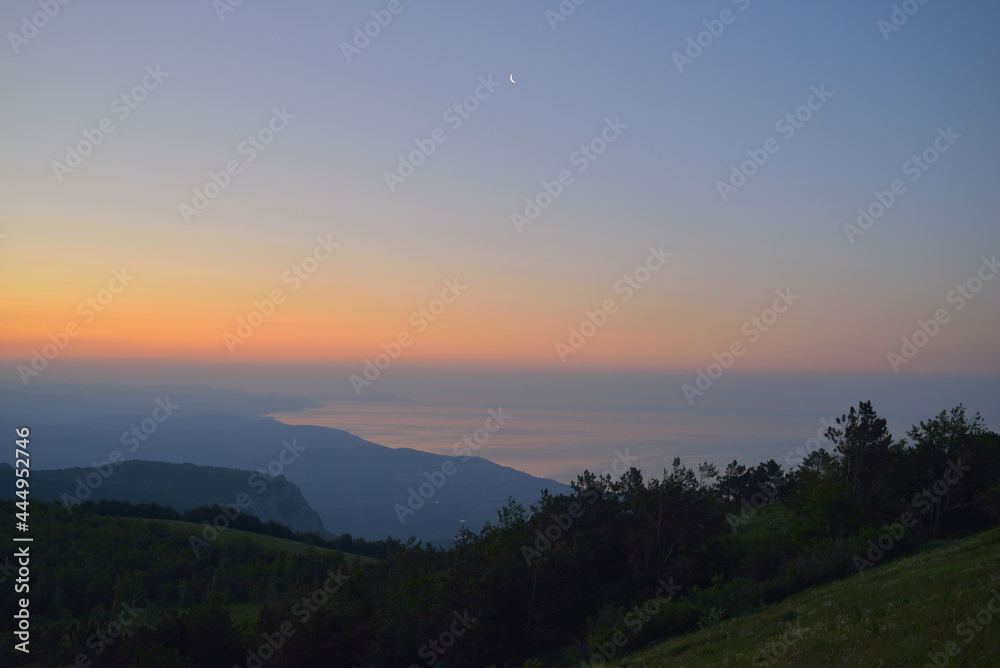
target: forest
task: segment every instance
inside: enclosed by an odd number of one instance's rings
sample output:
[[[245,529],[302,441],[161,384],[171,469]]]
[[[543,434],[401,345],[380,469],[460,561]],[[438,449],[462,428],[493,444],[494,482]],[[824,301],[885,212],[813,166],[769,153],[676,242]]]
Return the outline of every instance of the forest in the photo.
[[[734,461],[721,470],[708,462],[689,468],[677,460],[659,477],[646,477],[634,467],[616,479],[583,471],[569,495],[543,494],[540,502],[527,508],[512,499],[480,532],[460,531],[453,548],[443,549],[410,540],[360,541],[347,536],[327,540],[243,516],[232,528],[244,531],[194,552],[183,522],[208,523],[219,509],[204,507],[181,514],[164,506],[104,502],[83,504],[68,512],[57,503],[32,502],[31,655],[24,656],[5,643],[0,660],[4,665],[198,667],[322,666],[371,667],[597,666],[658,641],[750,612],[821,583],[864,572],[938,541],[965,536],[1000,524],[1000,437],[961,405],[911,427],[904,439],[894,439],[870,402],[861,402],[827,428],[825,446],[798,453],[794,470],[772,460],[750,467]],[[16,605],[9,581],[2,589],[4,615],[13,615]],[[13,501],[2,501],[7,518],[15,514]]]

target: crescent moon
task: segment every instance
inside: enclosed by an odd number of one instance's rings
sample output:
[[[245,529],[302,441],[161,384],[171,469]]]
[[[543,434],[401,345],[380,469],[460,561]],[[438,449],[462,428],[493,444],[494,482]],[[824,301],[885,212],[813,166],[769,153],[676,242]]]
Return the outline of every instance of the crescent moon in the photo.
[[[513,76],[511,73],[510,78],[511,83],[517,84]]]

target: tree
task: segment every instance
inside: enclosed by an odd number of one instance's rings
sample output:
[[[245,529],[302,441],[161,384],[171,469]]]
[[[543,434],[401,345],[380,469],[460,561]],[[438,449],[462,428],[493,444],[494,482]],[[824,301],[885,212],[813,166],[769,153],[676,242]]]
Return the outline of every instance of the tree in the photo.
[[[852,407],[847,415],[836,419],[836,426],[828,427],[826,437],[835,444],[834,453],[839,460],[844,483],[850,499],[865,506],[872,506],[874,501],[885,498],[890,477],[902,451],[902,443],[894,444],[886,425],[886,420],[878,416],[870,401],[860,402],[857,410]]]
[[[908,434],[914,445],[907,450],[908,478],[913,495],[913,504],[921,509],[919,518],[925,526],[935,533],[941,530],[947,517],[960,510],[966,510],[979,515],[990,516],[996,504],[998,494],[990,490],[1000,475],[1000,437],[987,430],[979,413],[968,419],[964,405],[960,404],[949,412],[943,411],[934,418],[911,428]]]

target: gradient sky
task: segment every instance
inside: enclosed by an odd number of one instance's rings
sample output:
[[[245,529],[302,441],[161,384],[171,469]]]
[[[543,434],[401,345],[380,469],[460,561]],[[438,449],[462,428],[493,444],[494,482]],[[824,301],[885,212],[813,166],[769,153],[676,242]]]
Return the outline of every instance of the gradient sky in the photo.
[[[341,46],[390,2],[332,3],[247,0],[220,19],[210,0],[72,2],[15,50],[10,37],[40,5],[13,0],[0,7],[0,89],[3,93],[0,165],[0,279],[4,290],[0,335],[0,357],[8,359],[6,379],[70,321],[81,327],[61,357],[364,362],[404,331],[414,336],[405,359],[562,365],[554,347],[609,297],[621,308],[566,364],[580,366],[670,368],[694,372],[737,340],[748,346],[738,365],[745,370],[892,373],[886,356],[940,308],[950,320],[900,373],[999,373],[1000,277],[957,312],[946,296],[1000,249],[1000,168],[999,4],[929,1],[885,40],[877,24],[891,16],[893,2],[852,0],[838,3],[588,1],[553,30],[546,16],[559,2],[401,2],[402,11],[348,64]],[[518,233],[510,218],[564,169],[575,180],[535,222]],[[232,353],[222,337],[276,288],[288,299]],[[850,243],[843,228],[898,178],[907,190],[870,229]],[[781,148],[724,203],[716,184],[773,136]],[[448,139],[392,193],[384,174],[440,127]],[[178,209],[233,159],[242,170],[206,209],[185,223]],[[787,287],[801,298],[754,344],[740,329]],[[52,166],[107,117],[115,129],[60,183]],[[645,261],[652,245],[673,255],[627,303],[613,286]],[[680,73],[673,56],[726,9],[736,19]],[[902,171],[905,162],[931,145],[943,127],[961,136],[915,183]],[[629,126],[583,173],[570,161],[573,153],[599,135],[609,117]],[[409,318],[454,278],[468,288],[423,332]],[[238,151],[242,141],[267,126],[276,107],[296,116],[251,163]],[[774,125],[822,85],[834,94],[788,139]],[[313,252],[319,236],[340,247],[295,291],[282,275]],[[77,308],[124,268],[136,277],[89,323]],[[491,76],[502,84],[456,129],[442,115]],[[142,83],[148,66],[169,74],[122,120],[113,101]]]

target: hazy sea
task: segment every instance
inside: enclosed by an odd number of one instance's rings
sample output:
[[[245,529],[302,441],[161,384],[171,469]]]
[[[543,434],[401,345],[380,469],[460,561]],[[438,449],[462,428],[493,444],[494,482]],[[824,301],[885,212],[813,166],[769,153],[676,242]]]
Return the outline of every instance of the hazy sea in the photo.
[[[824,429],[821,416],[804,411],[769,411],[756,407],[742,411],[733,408],[694,413],[655,406],[606,407],[602,409],[509,402],[485,407],[478,403],[454,401],[408,402],[376,404],[328,403],[321,407],[298,412],[273,414],[283,423],[325,426],[345,430],[375,443],[394,448],[409,448],[450,456],[465,437],[482,440],[486,434],[480,431],[490,416],[489,409],[509,416],[501,427],[489,435],[476,454],[497,463],[541,477],[568,483],[586,468],[599,473],[610,469],[617,459],[630,461],[647,475],[659,476],[677,456],[689,467],[703,461],[714,462],[721,469],[733,459],[750,466],[772,458],[784,465],[788,454]]]
[[[1000,432],[1000,376],[875,374],[817,372],[803,373],[728,372],[703,394],[688,402],[681,387],[696,381],[693,369],[668,371],[499,366],[397,363],[380,375],[367,396],[356,397],[350,379],[362,369],[358,363],[181,363],[170,361],[67,362],[61,368],[66,382],[178,385],[200,384],[261,394],[278,393],[321,401],[319,408],[273,415],[288,424],[310,424],[341,429],[387,447],[410,448],[449,456],[460,439],[482,429],[491,409],[511,415],[500,429],[491,434],[477,454],[491,461],[539,476],[570,483],[586,468],[596,472],[606,471],[624,454],[648,476],[660,476],[676,456],[688,467],[707,460],[722,468],[734,460],[750,466],[772,458],[785,466],[788,456],[824,430],[824,423],[869,399],[896,439],[904,437],[909,428],[963,402],[970,415],[980,411],[988,427]]]
[[[611,373],[553,380],[547,377],[511,374],[509,383],[499,382],[496,376],[480,379],[465,378],[434,384],[418,377],[398,388],[410,401],[389,402],[331,401],[307,411],[274,414],[281,422],[335,427],[388,447],[409,448],[446,455],[452,454],[455,444],[484,426],[490,408],[511,415],[500,429],[491,434],[477,454],[491,461],[539,476],[570,483],[585,469],[597,472],[608,470],[620,455],[628,455],[646,476],[660,476],[676,456],[688,467],[708,460],[721,469],[734,460],[752,466],[772,458],[787,468],[790,454],[825,431],[825,426],[863,400],[870,400],[895,437],[900,439],[913,426],[963,402],[971,415],[980,410],[989,428],[1000,430],[1000,379],[990,377],[844,376],[821,374],[805,376],[733,375],[690,405],[678,390],[681,382],[690,382],[684,374],[670,379],[654,374],[631,376]]]

